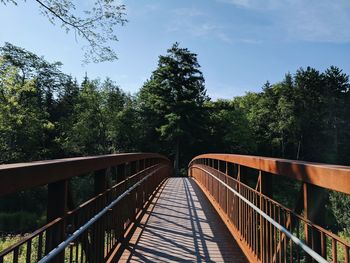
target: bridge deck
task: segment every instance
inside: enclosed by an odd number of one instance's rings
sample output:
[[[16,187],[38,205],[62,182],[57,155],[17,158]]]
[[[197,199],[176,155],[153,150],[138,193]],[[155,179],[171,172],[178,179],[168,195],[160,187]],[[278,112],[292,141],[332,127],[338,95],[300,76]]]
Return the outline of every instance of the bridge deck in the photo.
[[[235,262],[246,262],[244,257],[236,242],[232,237],[211,205],[194,181],[190,178],[169,178],[164,184],[160,190],[142,219],[140,224],[134,233],[128,245],[123,252],[119,262]]]

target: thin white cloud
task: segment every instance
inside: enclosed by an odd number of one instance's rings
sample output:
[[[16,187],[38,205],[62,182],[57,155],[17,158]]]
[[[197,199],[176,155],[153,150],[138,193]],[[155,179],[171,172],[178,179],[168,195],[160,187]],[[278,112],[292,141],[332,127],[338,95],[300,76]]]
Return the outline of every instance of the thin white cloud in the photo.
[[[145,15],[149,16],[152,13],[157,12],[163,7],[158,3],[149,3],[151,4],[147,4],[141,8],[130,8],[130,5],[126,5],[127,11],[127,13],[129,17],[138,16],[145,16]]]
[[[220,33],[217,33],[217,37],[222,41],[226,43],[230,44],[234,43],[234,39],[228,35],[222,32],[218,32]]]
[[[195,8],[177,8],[172,11],[175,15],[179,16],[190,17],[204,16],[206,14]]]
[[[165,29],[169,32],[184,32],[194,38],[213,39],[219,40],[219,41],[230,44],[234,42],[234,39],[230,35],[225,32],[225,28],[214,23],[210,22],[204,22],[185,19],[176,19]]]
[[[248,44],[260,44],[264,42],[262,40],[254,39],[246,38],[242,38],[237,41],[240,42]]]
[[[280,34],[280,40],[320,42],[346,43],[350,42],[350,1],[348,0],[286,0],[267,0],[263,1],[259,0],[216,0],[219,2],[233,5],[238,8],[243,8],[273,18],[271,27],[274,27],[276,33]],[[259,25],[256,25],[256,31]]]
[[[237,42],[247,42],[238,38],[234,38],[227,26],[221,24],[217,22],[212,21],[212,17],[205,13],[197,9],[189,8],[180,8],[172,11],[173,16],[174,16],[170,23],[166,25],[166,30],[171,33],[178,32],[182,32],[187,34],[194,38],[211,39],[215,39],[227,44],[231,44]],[[258,43],[258,41],[253,42],[253,40],[249,43]]]
[[[189,35],[194,38],[211,39],[217,40],[223,43],[230,44],[238,43],[253,44],[261,44],[263,41],[259,39],[251,37],[241,38],[243,37],[235,37],[231,30],[226,26],[219,25],[211,22],[203,22],[185,19],[177,19],[168,26],[166,30],[169,32],[185,32]]]
[[[285,20],[284,22],[290,39],[301,39],[306,41],[319,42],[350,42],[350,2],[346,1],[307,1],[303,2],[297,1],[291,5],[295,11],[293,12],[286,12]]]
[[[266,10],[267,9],[275,9],[282,5],[283,0],[218,0],[216,1],[221,2],[235,5],[236,6],[243,8],[252,9],[258,9],[256,10],[262,9]]]

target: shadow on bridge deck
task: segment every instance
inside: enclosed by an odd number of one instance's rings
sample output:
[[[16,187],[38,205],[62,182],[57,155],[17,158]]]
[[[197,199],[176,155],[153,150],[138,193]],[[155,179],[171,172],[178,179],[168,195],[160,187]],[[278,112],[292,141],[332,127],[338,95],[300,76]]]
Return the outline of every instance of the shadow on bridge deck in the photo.
[[[231,262],[235,263],[246,262],[245,258],[237,244],[207,199],[192,178],[169,178],[160,189],[141,221],[134,233],[129,243],[122,253],[119,262]]]

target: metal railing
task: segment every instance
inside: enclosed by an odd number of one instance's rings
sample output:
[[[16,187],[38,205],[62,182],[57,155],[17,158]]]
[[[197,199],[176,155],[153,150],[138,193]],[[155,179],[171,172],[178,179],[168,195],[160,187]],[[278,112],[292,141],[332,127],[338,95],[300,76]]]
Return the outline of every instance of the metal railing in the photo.
[[[84,166],[84,159],[79,157],[79,167],[85,167],[82,172],[95,171],[95,186],[96,196],[85,202],[74,209],[65,213],[51,221],[45,226],[26,236],[18,243],[0,252],[0,262],[37,262],[41,260],[45,262],[107,262],[115,257],[118,250],[125,242],[126,235],[135,221],[142,213],[152,195],[161,183],[171,172],[170,163],[165,157],[155,154],[121,154],[121,155],[90,157],[86,158],[86,164],[97,161],[97,166]],[[66,165],[66,174],[61,176],[68,179],[74,177],[73,173],[81,175],[71,162],[68,168],[65,161],[59,160],[50,162],[55,162],[54,166]],[[110,187],[106,187],[105,180],[106,169],[115,169],[115,174],[119,179],[116,184]],[[26,163],[19,165],[10,165],[11,170],[15,166],[25,172]],[[48,162],[36,169],[47,169],[52,163]],[[0,179],[4,170],[8,173],[8,166],[0,167]],[[49,178],[51,184],[58,184]],[[32,170],[34,177],[39,174]],[[33,186],[33,182],[28,181],[29,186]],[[14,177],[17,169],[12,170]],[[65,192],[61,201],[66,202],[64,198]],[[57,188],[51,187],[57,193]],[[73,157],[69,162],[75,161]],[[42,180],[46,178],[38,178]]]
[[[291,177],[304,183],[303,178],[314,182],[318,185],[322,184],[322,177],[325,169],[339,169],[343,174],[342,185],[337,185],[338,178],[333,178],[334,182],[329,188],[340,190],[349,194],[348,189],[350,185],[350,167],[338,167],[301,162],[301,166],[318,165],[322,171],[317,171],[312,166],[312,174],[307,174],[307,169],[298,169],[297,162],[279,159],[278,161],[286,164],[286,166],[273,164],[273,159],[258,157],[230,155],[216,155],[212,154],[197,157],[189,164],[189,174],[196,179],[202,189],[208,196],[249,260],[255,262],[349,262],[349,253],[350,245],[338,236],[315,224],[306,217],[307,199],[304,200],[304,213],[300,215],[272,199],[263,191],[261,186],[264,179],[263,175],[267,171],[281,176],[280,171],[284,171]],[[255,189],[241,182],[243,166],[256,169],[259,175],[258,183],[259,186]],[[297,172],[304,171],[304,175]],[[317,173],[317,179],[313,178]],[[267,161],[272,163],[266,165]]]

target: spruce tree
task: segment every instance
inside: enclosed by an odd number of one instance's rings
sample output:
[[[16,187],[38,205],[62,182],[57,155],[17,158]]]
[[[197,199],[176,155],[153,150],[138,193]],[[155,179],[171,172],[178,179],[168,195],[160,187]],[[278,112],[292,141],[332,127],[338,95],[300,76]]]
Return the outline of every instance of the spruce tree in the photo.
[[[207,98],[203,75],[200,70],[200,66],[197,60],[197,55],[191,52],[186,48],[180,48],[177,42],[167,52],[167,54],[159,57],[158,66],[148,81],[144,85],[140,93],[141,106],[146,116],[149,116],[149,120],[153,122],[160,137],[170,149],[170,153],[174,158],[175,174],[178,176],[180,155],[181,148],[187,148],[197,140],[203,123],[203,103],[209,99]]]

